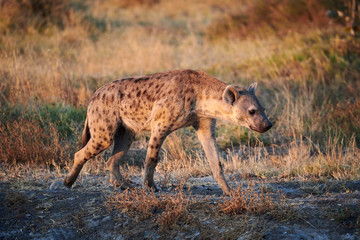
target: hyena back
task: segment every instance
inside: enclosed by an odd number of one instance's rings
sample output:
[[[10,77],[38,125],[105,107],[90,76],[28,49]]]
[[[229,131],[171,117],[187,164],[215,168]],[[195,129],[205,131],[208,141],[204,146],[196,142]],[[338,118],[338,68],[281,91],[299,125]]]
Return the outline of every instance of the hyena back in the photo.
[[[145,163],[143,183],[156,189],[153,178],[155,169],[158,162],[158,154],[162,144],[168,134],[182,127],[193,126],[203,147],[215,179],[221,187],[225,194],[229,193],[230,189],[225,179],[222,167],[220,162],[215,137],[215,129],[216,119],[222,120],[240,125],[262,133],[270,129],[273,125],[266,117],[263,107],[255,95],[256,83],[250,85],[248,90],[226,84],[202,72],[190,70],[178,70],[139,77],[117,80],[107,84],[96,91],[90,101],[82,137],[83,148],[75,154],[74,165],[63,183],[69,188],[76,180],[82,168],[86,161],[108,148],[113,142],[113,151],[107,165],[121,188],[128,188],[132,185],[124,179],[119,170],[119,166],[134,139],[135,135],[143,131],[151,131]]]

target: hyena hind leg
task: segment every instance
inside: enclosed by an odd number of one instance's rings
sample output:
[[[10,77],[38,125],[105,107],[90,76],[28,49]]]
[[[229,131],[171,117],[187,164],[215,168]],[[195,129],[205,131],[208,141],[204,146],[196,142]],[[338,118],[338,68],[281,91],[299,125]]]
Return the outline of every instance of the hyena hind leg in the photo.
[[[70,172],[66,177],[64,181],[64,185],[69,188],[71,187],[76,180],[84,164],[91,158],[95,156],[104,150],[108,148],[111,144],[110,138],[106,138],[109,140],[105,141],[104,140],[104,139],[99,140],[92,137],[88,142],[82,149],[75,153],[74,162],[74,163]]]
[[[110,170],[116,181],[122,189],[132,188],[132,185],[124,178],[120,172],[120,166],[121,162],[128,151],[134,139],[135,135],[131,130],[129,130],[122,126],[119,126],[114,137],[114,143],[113,150],[111,156],[107,162],[107,166],[109,170]]]

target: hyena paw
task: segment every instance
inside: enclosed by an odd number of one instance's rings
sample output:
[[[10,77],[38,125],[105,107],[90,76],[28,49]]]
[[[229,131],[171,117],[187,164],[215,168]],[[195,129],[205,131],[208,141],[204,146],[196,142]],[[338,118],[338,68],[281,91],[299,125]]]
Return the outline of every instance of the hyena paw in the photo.
[[[120,184],[120,188],[123,190],[130,189],[134,188],[134,185],[128,182],[122,182],[124,183]]]
[[[154,184],[150,185],[152,186],[147,186],[152,189],[153,189],[154,192],[158,192],[162,191],[162,188],[161,188]]]
[[[133,186],[132,182],[128,181],[122,181],[120,182],[115,179],[111,179],[110,181],[110,185],[111,183],[115,188],[119,188],[123,190],[134,188],[134,184]]]
[[[162,191],[162,188],[158,186],[154,185],[156,186],[153,186],[153,188],[155,192],[159,192]]]
[[[54,183],[53,181],[49,187],[49,190],[65,190],[70,189],[64,185],[63,182],[59,181],[54,181]]]

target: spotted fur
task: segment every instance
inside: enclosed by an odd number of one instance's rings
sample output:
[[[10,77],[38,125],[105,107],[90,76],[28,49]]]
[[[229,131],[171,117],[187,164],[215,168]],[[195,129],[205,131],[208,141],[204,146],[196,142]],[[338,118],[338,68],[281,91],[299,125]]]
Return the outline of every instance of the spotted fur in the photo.
[[[256,83],[252,84],[248,90],[226,84],[214,78],[203,72],[190,70],[178,70],[162,73],[158,73],[140,77],[127,78],[110,82],[96,91],[89,103],[85,125],[82,137],[83,141],[83,148],[75,154],[74,164],[69,174],[65,179],[64,184],[69,188],[75,182],[84,164],[90,159],[113,144],[113,150],[107,164],[115,178],[122,188],[132,187],[123,177],[119,170],[119,166],[134,139],[135,135],[143,131],[151,132],[145,163],[144,184],[156,188],[153,178],[155,169],[158,162],[158,154],[162,144],[168,134],[180,128],[191,126],[195,128],[211,167],[214,177],[221,187],[226,195],[230,189],[224,177],[223,171],[218,154],[215,137],[215,130],[216,118],[250,128],[259,132],[265,132],[273,126],[264,113],[264,109],[255,95]]]

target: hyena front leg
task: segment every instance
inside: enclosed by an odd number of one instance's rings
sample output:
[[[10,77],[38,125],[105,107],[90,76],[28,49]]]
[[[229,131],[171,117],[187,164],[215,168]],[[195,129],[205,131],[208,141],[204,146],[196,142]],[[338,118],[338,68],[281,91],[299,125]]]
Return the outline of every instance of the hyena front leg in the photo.
[[[150,187],[155,189],[156,191],[158,190],[156,187],[154,180],[154,174],[156,166],[158,162],[158,154],[160,150],[162,144],[164,140],[168,134],[168,127],[166,126],[158,126],[157,123],[153,123],[152,125],[157,127],[152,128],[151,132],[151,136],[149,142],[146,158],[145,162],[144,177],[143,182],[144,180],[144,184]]]
[[[87,144],[79,151],[75,153],[74,162],[73,166],[70,172],[66,177],[64,181],[65,186],[70,188],[76,180],[84,164],[90,159],[109,147],[111,143],[110,137],[98,138],[91,137]]]
[[[131,130],[129,130],[122,126],[119,126],[114,137],[114,143],[113,150],[111,156],[108,161],[107,164],[108,169],[111,171],[117,182],[120,186],[122,189],[131,188],[132,186],[131,184],[127,182],[121,174],[120,171],[120,164],[122,159],[123,159],[131,145],[134,139],[135,135]]]
[[[200,119],[198,123],[194,127],[197,133],[199,139],[204,149],[206,156],[208,160],[215,179],[219,184],[223,190],[224,194],[229,195],[230,191],[230,187],[225,179],[222,166],[220,161],[216,143],[215,135],[215,131],[216,119],[205,119]]]

